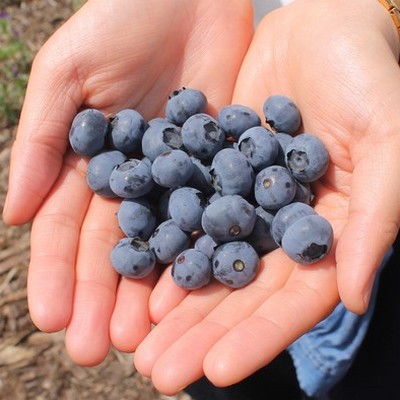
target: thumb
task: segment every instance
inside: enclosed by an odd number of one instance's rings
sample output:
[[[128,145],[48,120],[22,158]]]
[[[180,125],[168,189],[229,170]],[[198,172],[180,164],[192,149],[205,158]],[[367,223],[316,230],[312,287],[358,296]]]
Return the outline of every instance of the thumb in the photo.
[[[2,216],[7,224],[20,224],[28,222],[34,215],[55,181],[61,169],[63,156],[67,145],[69,126],[80,104],[78,84],[68,64],[60,63],[50,51],[40,51],[33,64],[15,141],[12,148],[8,191]]]
[[[398,232],[400,217],[400,185],[398,177],[400,166],[398,154],[400,150],[400,137],[396,127],[400,125],[400,120],[396,115],[397,123],[392,119],[386,119],[388,132],[381,131],[381,136],[386,137],[377,143],[369,140],[359,146],[362,158],[356,163],[353,174],[348,217],[348,221],[343,230],[338,243],[336,253],[338,287],[341,299],[345,306],[351,311],[358,313],[364,313],[367,309],[375,276],[384,256],[394,241]],[[400,97],[396,103],[400,104]]]

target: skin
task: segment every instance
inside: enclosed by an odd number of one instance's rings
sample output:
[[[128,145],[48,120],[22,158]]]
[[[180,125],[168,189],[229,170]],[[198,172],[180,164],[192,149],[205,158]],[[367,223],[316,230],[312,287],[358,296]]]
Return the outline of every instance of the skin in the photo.
[[[126,108],[135,108],[147,120],[164,114],[166,100],[172,91],[183,86],[198,88],[208,95],[210,113],[230,102],[238,72],[253,35],[252,9],[248,1],[236,0],[213,1],[177,0],[162,2],[155,0],[118,0],[110,2],[105,0],[91,0],[53,35],[40,51],[33,64],[16,139],[13,145],[9,186],[3,217],[8,224],[23,224],[33,219],[31,239],[31,256],[28,279],[28,301],[32,319],[39,329],[50,333],[66,328],[65,340],[68,352],[74,361],[83,365],[96,365],[104,359],[111,343],[121,351],[133,351],[150,329],[148,299],[157,277],[156,273],[142,281],[119,279],[109,262],[110,251],[122,235],[115,216],[119,201],[103,199],[90,193],[86,184],[87,161],[76,156],[68,149],[68,133],[73,118],[79,109],[86,107],[97,108],[108,116]]]
[[[397,233],[400,219],[400,185],[398,181],[400,141],[398,130],[400,119],[398,114],[400,74],[397,62],[399,50],[398,35],[387,12],[376,0],[299,0],[268,15],[260,25],[246,54],[252,34],[250,3],[238,0],[234,7],[227,7],[224,1],[171,1],[168,8],[150,7],[152,1],[142,1],[144,8],[133,7],[129,1],[104,2],[92,0],[53,37],[38,55],[33,68],[12,157],[10,186],[3,218],[14,225],[34,218],[32,233],[32,254],[28,284],[29,303],[33,320],[42,330],[53,331],[66,328],[66,345],[73,360],[84,365],[93,365],[104,358],[111,342],[122,351],[135,351],[135,365],[139,372],[150,377],[158,390],[171,395],[205,374],[215,385],[224,386],[240,381],[270,361],[297,338],[327,316],[341,299],[350,310],[362,314],[366,309],[375,272]],[[118,204],[91,195],[85,185],[85,162],[67,152],[68,127],[76,111],[83,106],[94,106],[109,114],[127,106],[136,107],[147,119],[161,113],[165,103],[161,96],[181,85],[197,87],[207,94],[211,104],[210,113],[230,102],[248,105],[262,115],[262,103],[269,94],[284,94],[292,98],[302,111],[304,131],[319,135],[332,157],[326,176],[314,186],[316,210],[332,223],[335,234],[334,248],[326,259],[311,267],[296,266],[278,249],[263,258],[261,270],[256,280],[245,288],[233,291],[216,283],[190,294],[174,285],[167,270],[152,290],[157,279],[154,275],[141,282],[121,280],[110,270],[107,255],[120,234],[113,216]],[[126,27],[133,19],[140,22],[132,33]],[[158,325],[147,336],[150,320]],[[174,38],[170,48],[165,44],[166,38]],[[152,25],[147,20],[151,10]]]
[[[350,310],[362,314],[367,308],[374,275],[385,253],[397,235],[400,218],[400,185],[398,181],[400,138],[398,130],[400,118],[396,110],[400,102],[400,95],[397,89],[400,79],[397,56],[399,52],[398,37],[389,15],[377,1],[367,1],[297,0],[289,6],[282,8],[267,16],[257,31],[242,66],[232,100],[250,106],[260,113],[264,99],[270,94],[285,94],[294,99],[302,113],[304,131],[319,135],[330,153],[331,161],[327,174],[315,187],[315,209],[332,223],[335,234],[334,248],[327,258],[312,266],[293,265],[278,249],[262,259],[261,271],[255,281],[243,289],[231,291],[214,283],[208,287],[187,295],[175,290],[168,271],[160,278],[150,298],[151,317],[158,325],[139,346],[135,354],[135,365],[139,372],[150,377],[157,389],[171,395],[204,375],[217,386],[226,386],[240,381],[268,363],[296,339],[328,315],[341,299]]]

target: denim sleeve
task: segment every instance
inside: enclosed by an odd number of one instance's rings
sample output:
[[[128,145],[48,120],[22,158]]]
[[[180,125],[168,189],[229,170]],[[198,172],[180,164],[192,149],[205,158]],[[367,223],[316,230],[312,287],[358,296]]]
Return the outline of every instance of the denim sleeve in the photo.
[[[308,396],[321,397],[332,388],[346,373],[350,367],[365,336],[375,307],[378,283],[380,272],[393,252],[392,248],[386,255],[378,272],[374,285],[369,306],[367,312],[361,316],[348,311],[341,302],[328,317],[302,336],[289,347],[288,351],[293,360],[300,387]]]

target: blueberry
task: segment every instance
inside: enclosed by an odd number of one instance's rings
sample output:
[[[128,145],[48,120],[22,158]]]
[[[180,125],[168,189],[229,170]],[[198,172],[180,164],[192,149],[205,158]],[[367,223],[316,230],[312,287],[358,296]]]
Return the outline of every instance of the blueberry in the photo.
[[[200,113],[192,116],[186,120],[182,127],[182,137],[183,143],[188,152],[195,157],[202,160],[211,160],[218,151],[222,149],[225,138],[225,134],[219,126],[216,120],[208,114]]]
[[[125,198],[136,198],[141,197],[150,192],[154,185],[151,173],[151,167],[149,162],[145,159],[140,160],[136,159],[129,159],[118,166],[113,170],[110,176],[110,186],[113,192],[120,197]]]
[[[151,170],[152,175],[155,182],[160,185],[169,188],[176,188],[185,184],[191,178],[194,168],[192,162],[188,154],[181,150],[169,150],[171,151],[166,151],[157,156],[152,165]]]
[[[299,219],[290,225],[286,230],[282,239],[282,250],[294,261],[301,264],[309,264],[314,263],[324,258],[329,252],[331,248],[333,240],[333,229],[329,222],[324,218],[319,215],[309,215]]]
[[[195,188],[199,190],[203,193],[208,196],[213,194],[215,190],[213,186],[212,187],[212,182],[210,173],[210,169],[211,169],[210,165],[204,163],[203,161],[191,156],[190,158],[192,162],[193,166],[193,172],[187,183],[187,185]]]
[[[285,160],[288,168],[296,179],[301,182],[312,182],[323,176],[327,170],[329,163],[329,155],[322,141],[317,137],[311,134],[303,133],[293,138],[286,148]]]
[[[211,259],[214,252],[218,244],[211,236],[207,234],[203,234],[195,240],[194,247],[197,250],[201,252]]]
[[[171,218],[161,223],[154,231],[149,240],[150,249],[154,252],[158,262],[165,264],[172,262],[178,254],[189,247],[190,243],[190,234],[187,233],[181,230]]]
[[[250,244],[244,241],[237,241],[220,245],[215,251],[212,260],[213,277],[218,281],[227,286],[234,288],[240,288],[250,283],[255,277],[259,269],[259,258],[256,252]]]
[[[193,232],[202,228],[201,221],[202,215],[204,210],[207,205],[207,200],[204,194],[195,188],[187,187],[181,187],[173,191],[170,196],[168,209],[171,219],[183,230],[189,232]]]
[[[142,153],[153,162],[157,156],[166,151],[178,149],[183,149],[183,145],[181,133],[181,128],[162,118],[156,118],[148,123],[148,127],[145,131],[142,138]]]
[[[93,157],[89,160],[87,171],[87,184],[93,192],[103,197],[112,198],[118,196],[111,190],[109,182],[111,174],[114,168],[128,159],[122,152],[115,150],[110,151],[105,151]]]
[[[281,245],[282,237],[289,226],[293,223],[299,219],[309,215],[316,215],[315,210],[310,206],[304,203],[299,202],[295,202],[285,206],[278,210],[272,222],[271,229],[272,234],[275,241],[280,247]]]
[[[213,159],[210,171],[213,185],[216,191],[224,195],[238,194],[245,197],[249,194],[252,188],[254,180],[254,170],[246,156],[236,149],[225,148],[218,152]]]
[[[171,272],[173,281],[180,287],[189,290],[195,290],[205,286],[209,283],[212,275],[212,268],[211,261],[204,253],[192,248],[185,250],[176,257]]]
[[[274,239],[271,231],[271,227],[274,216],[273,214],[266,211],[260,206],[256,208],[256,215],[257,213],[255,224],[253,230],[246,240],[257,252],[260,256],[268,253],[273,250],[279,247],[278,246]]]
[[[159,124],[163,125],[167,124],[168,126],[169,122],[166,118],[160,117],[155,117],[147,122],[147,127],[153,126],[157,126]],[[170,125],[174,126],[176,125],[172,124]]]
[[[256,218],[256,214],[254,206],[249,203],[239,195],[226,195],[214,201],[205,208],[202,218],[202,224],[203,230],[217,242],[226,242],[234,240],[241,240],[250,234],[253,230]]]
[[[159,185],[154,182],[153,186],[150,192],[145,195],[146,199],[150,201],[154,206],[156,206],[160,200],[161,197],[165,192],[169,190],[169,189]]]
[[[243,105],[237,104],[232,104],[224,107],[220,110],[216,118],[220,126],[224,131],[227,137],[231,137],[238,140],[240,135],[247,130],[253,127],[260,126],[261,124],[261,119],[255,111],[249,107]]]
[[[314,196],[311,187],[309,183],[303,183],[296,181],[296,193],[294,197],[293,202],[302,202],[307,204],[311,204],[314,198]]]
[[[154,254],[149,249],[148,244],[139,238],[123,238],[116,244],[111,253],[111,262],[116,271],[123,276],[136,279],[140,279],[149,275],[154,269],[156,260]]]
[[[110,121],[110,132],[109,134],[111,147],[127,154],[131,153],[141,147],[141,142],[144,132],[147,127],[144,119],[140,113],[132,109],[124,109],[117,113]]]
[[[124,199],[121,203],[117,215],[119,226],[127,237],[139,237],[144,240],[148,240],[156,226],[156,217],[148,201],[142,197],[137,199]]]
[[[272,95],[266,99],[263,106],[263,110],[267,123],[276,131],[292,134],[296,132],[299,128],[301,123],[301,116],[299,110],[293,101],[293,100],[285,96],[279,95]]]
[[[292,139],[293,137],[289,134],[281,132],[276,132],[275,135],[276,140],[277,138],[278,144],[278,153],[275,161],[274,164],[279,165],[286,167],[285,155],[285,151],[286,147]]]
[[[105,141],[108,130],[108,121],[100,111],[95,109],[87,109],[78,113],[73,120],[69,134],[69,140],[72,148],[76,154],[85,157],[92,157],[100,152],[103,148],[105,144]]]
[[[174,91],[170,96],[166,106],[166,118],[171,122],[177,125],[182,126],[187,119],[196,114],[202,113],[206,110],[207,104],[207,99],[203,92],[197,89],[181,87],[183,88]]]
[[[174,190],[175,189],[167,189],[166,191],[161,194],[157,203],[157,209],[156,207],[157,213],[157,218],[160,223],[165,221],[171,218],[169,212],[169,200],[171,195]]]
[[[267,210],[276,210],[290,203],[294,198],[296,191],[296,183],[288,170],[282,166],[275,165],[265,168],[258,173],[255,179],[254,190],[255,197],[258,204]]]
[[[210,204],[214,202],[216,200],[222,197],[223,197],[221,193],[222,192],[215,192],[210,196],[208,197],[208,201]]]
[[[245,131],[240,137],[238,143],[238,148],[248,159],[255,170],[260,170],[266,167],[274,164],[278,154],[279,144],[274,134],[270,131],[263,127],[254,127]]]

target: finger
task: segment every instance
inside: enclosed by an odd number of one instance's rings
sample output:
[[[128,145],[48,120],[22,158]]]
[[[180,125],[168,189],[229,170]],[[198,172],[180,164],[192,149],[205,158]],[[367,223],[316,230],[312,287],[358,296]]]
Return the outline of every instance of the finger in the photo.
[[[351,187],[348,220],[337,248],[338,284],[341,299],[348,309],[356,313],[364,313],[367,309],[376,272],[385,254],[395,239],[399,228],[400,218],[400,184],[397,177],[400,166],[398,155],[400,148],[400,137],[398,131],[400,119],[395,110],[400,103],[400,96],[394,88],[400,84],[400,73],[397,62],[387,49],[383,48],[379,59],[386,62],[370,62],[368,72],[372,82],[379,82],[379,84],[366,89],[370,110],[379,110],[379,112],[372,111],[368,123],[361,134],[351,133],[355,138],[351,144],[352,162],[354,166]]]
[[[110,324],[110,336],[112,344],[120,351],[125,352],[133,352],[150,331],[151,323],[149,315],[148,304],[149,298],[153,288],[158,278],[158,273],[155,271],[148,277],[138,280],[126,278],[122,278],[118,287],[116,302]]]
[[[64,168],[49,198],[44,204],[33,222],[31,234],[31,257],[28,275],[28,300],[31,318],[38,328],[47,332],[54,332],[65,328],[71,316],[73,292],[74,288],[74,269],[80,228],[92,195],[87,186],[84,174],[86,167],[86,162],[70,154],[66,159]]]
[[[151,294],[149,301],[149,312],[153,323],[157,324],[171,311],[179,305],[182,301],[190,292],[187,290],[183,289],[176,285],[171,276],[171,267],[167,267],[158,281]]]
[[[250,375],[271,361],[296,339],[324,318],[331,312],[338,301],[338,295],[335,280],[335,269],[333,255],[327,260],[320,262],[318,266],[296,267],[286,285],[267,300],[248,318],[242,321],[213,346],[205,357],[203,366],[205,374],[211,382],[217,386],[227,386],[238,382]]]
[[[400,141],[392,135],[393,139],[390,143],[376,145],[373,154],[368,150],[353,171],[351,199],[349,210],[349,219],[344,229],[337,248],[338,285],[342,301],[347,308],[356,313],[364,313],[367,309],[376,272],[379,267],[386,252],[394,241],[398,232],[400,220],[400,184],[396,182],[400,164],[397,160],[400,149]]]
[[[77,363],[83,365],[95,365],[103,361],[107,354],[110,346],[109,327],[112,313],[114,308],[117,286],[119,278],[110,261],[111,250],[121,237],[122,233],[118,227],[116,215],[119,205],[119,200],[107,200],[97,196],[93,196],[81,230],[76,267],[75,289],[72,316],[67,328],[65,339],[67,350],[73,360]]]
[[[263,258],[260,272],[254,282],[239,290],[234,290],[224,299],[203,319],[181,336],[177,336],[175,341],[160,354],[153,367],[151,375],[153,383],[161,392],[169,394],[176,393],[191,383],[199,379],[203,374],[203,362],[207,353],[219,340],[244,319],[248,317],[270,296],[284,285],[293,268],[293,263],[284,256],[281,251],[275,251]],[[164,336],[165,332],[158,327],[154,330],[160,336]]]
[[[196,290],[184,299],[177,308],[173,309],[151,332],[138,347],[135,353],[135,366],[141,375],[149,377],[152,375],[152,369],[155,362],[163,352],[183,334],[194,325],[199,322],[232,291],[216,282],[212,282],[204,288]]]

